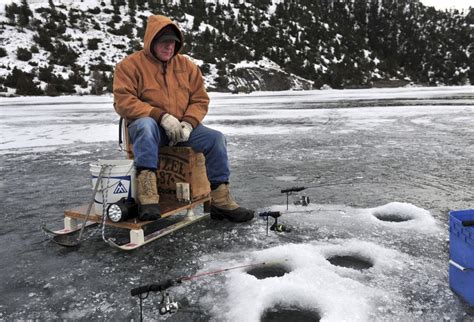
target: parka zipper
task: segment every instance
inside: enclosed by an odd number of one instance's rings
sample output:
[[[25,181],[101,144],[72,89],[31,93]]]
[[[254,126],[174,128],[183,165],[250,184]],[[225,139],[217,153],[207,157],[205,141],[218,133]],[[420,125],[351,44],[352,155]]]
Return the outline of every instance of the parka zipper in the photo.
[[[162,62],[163,70],[163,75],[166,88],[168,89],[167,78],[167,62]]]

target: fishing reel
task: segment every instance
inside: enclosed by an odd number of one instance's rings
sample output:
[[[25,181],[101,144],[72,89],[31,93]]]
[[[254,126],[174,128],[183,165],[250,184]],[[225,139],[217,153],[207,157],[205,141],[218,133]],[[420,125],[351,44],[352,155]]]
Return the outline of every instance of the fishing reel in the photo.
[[[289,196],[294,194],[295,193],[302,191],[306,189],[306,187],[293,187],[286,189],[282,189],[281,191],[282,195],[283,193],[286,194],[286,207],[288,211],[289,200]],[[299,199],[294,202],[295,205],[299,205],[306,206],[309,204],[309,197],[305,196],[301,196]]]
[[[259,217],[265,218],[266,219],[267,227],[267,237],[268,235],[268,230],[270,229],[271,230],[277,232],[290,232],[291,230],[290,228],[284,225],[278,223],[278,217],[282,216],[281,215],[281,212],[277,211],[268,211],[260,213],[259,212]],[[271,226],[269,229],[269,225],[269,217],[270,217],[274,218],[274,222]]]
[[[155,284],[151,284],[145,285],[135,288],[131,290],[131,296],[138,296],[140,303],[140,321],[143,321],[143,317],[142,315],[143,311],[142,304],[143,300],[147,298],[150,292],[160,292],[161,298],[160,303],[158,307],[160,315],[171,314],[176,313],[178,309],[178,302],[174,301],[173,297],[166,290],[176,285],[181,283],[182,279],[168,279]]]
[[[294,205],[308,206],[310,203],[310,198],[307,196],[302,196],[304,195],[300,196],[295,202],[294,200]]]
[[[173,314],[177,312],[179,307],[178,302],[173,299],[172,294],[171,296],[169,292],[161,292],[161,294],[162,298],[158,307],[160,315]]]

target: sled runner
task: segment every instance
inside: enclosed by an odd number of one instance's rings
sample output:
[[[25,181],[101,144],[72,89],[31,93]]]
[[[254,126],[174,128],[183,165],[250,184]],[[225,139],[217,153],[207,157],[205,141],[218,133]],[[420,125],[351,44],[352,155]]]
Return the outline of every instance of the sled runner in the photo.
[[[45,232],[52,235],[67,235],[72,234],[81,230],[84,224],[79,224],[75,221],[76,220],[71,218],[65,217],[65,222],[64,224],[65,228],[58,230],[51,230],[45,226],[44,225],[40,228]],[[87,222],[84,228],[98,224],[96,222],[88,221]],[[74,223],[71,222],[71,220],[74,220]]]
[[[202,153],[195,153],[191,148],[181,147],[163,147],[160,152],[160,165],[157,175],[157,182],[160,199],[159,205],[161,213],[161,218],[154,221],[139,221],[136,217],[137,205],[131,195],[134,175],[116,176],[110,169],[111,165],[102,160],[102,165],[99,175],[93,175],[95,186],[92,199],[89,204],[64,211],[64,228],[60,230],[52,230],[42,226],[43,231],[54,236],[52,240],[63,246],[78,246],[84,229],[97,224],[102,224],[102,237],[107,244],[123,250],[130,250],[135,249],[205,218],[209,217],[210,201],[210,186],[206,173],[204,157]],[[124,243],[117,242],[112,238],[105,237],[105,230],[107,226],[125,229],[129,229],[129,241]],[[116,192],[125,193],[125,196],[118,201],[111,202],[109,196]],[[73,240],[66,235],[72,235],[80,230],[79,238]],[[203,210],[199,214],[193,210],[203,204]],[[110,215],[113,207],[117,216]],[[95,202],[95,208],[92,212],[92,206]]]

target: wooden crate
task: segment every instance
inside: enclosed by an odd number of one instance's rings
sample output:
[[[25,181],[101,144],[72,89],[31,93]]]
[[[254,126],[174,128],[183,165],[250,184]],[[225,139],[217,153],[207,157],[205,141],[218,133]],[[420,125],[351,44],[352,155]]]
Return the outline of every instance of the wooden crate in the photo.
[[[159,168],[157,172],[157,179],[158,191],[160,195],[171,195],[176,196],[176,183],[185,182],[190,184],[190,193],[192,201],[208,196],[210,192],[210,184],[207,177],[204,154],[193,152],[192,148],[186,147],[165,147],[160,148],[159,161]]]

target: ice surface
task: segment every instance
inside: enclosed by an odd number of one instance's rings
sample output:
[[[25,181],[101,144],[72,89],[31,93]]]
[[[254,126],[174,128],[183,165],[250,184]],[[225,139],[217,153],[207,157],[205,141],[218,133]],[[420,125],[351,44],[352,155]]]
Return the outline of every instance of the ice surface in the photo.
[[[413,118],[410,122],[428,123],[439,114],[444,114],[447,108],[453,112],[465,110],[467,106],[449,106],[439,105],[435,99],[446,96],[462,96],[467,91],[473,91],[474,86],[458,87],[416,88],[349,90],[261,92],[248,94],[234,94],[211,93],[210,111],[203,123],[230,135],[272,135],[314,131],[314,127],[328,127],[332,132],[351,133],[395,122],[400,114]],[[118,141],[118,115],[114,112],[111,95],[97,97],[85,96],[0,98],[0,108],[2,119],[0,126],[0,154],[25,151],[24,149],[37,151],[48,147],[53,149],[63,145],[82,143]],[[404,100],[433,99],[434,105],[414,106],[406,106],[401,102],[399,106],[393,106],[389,108],[373,107],[361,107],[363,102],[381,101],[390,99]],[[361,105],[357,105],[350,108],[342,108],[346,102],[360,101]],[[344,127],[334,123],[335,118],[344,119]],[[338,108],[336,113],[332,108],[324,108],[333,103]],[[474,133],[474,128],[466,128],[466,135]],[[467,121],[463,117],[453,120],[461,123]]]
[[[473,315],[450,290],[447,279],[448,247],[447,210],[472,206],[472,163],[474,132],[473,86],[463,87],[419,88],[232,94],[211,93],[212,103],[205,124],[226,131],[233,173],[232,190],[239,202],[258,211],[281,211],[280,223],[293,229],[291,233],[266,232],[266,221],[261,218],[240,225],[205,220],[131,253],[118,253],[105,246],[98,235],[86,240],[79,251],[59,249],[49,243],[38,229],[40,223],[61,226],[63,210],[86,202],[91,190],[89,164],[99,159],[124,159],[123,153],[117,151],[118,117],[112,108],[112,96],[78,97],[0,98],[0,151],[2,161],[0,186],[5,193],[4,222],[1,229],[0,240],[6,245],[1,254],[4,278],[0,285],[0,320],[33,319],[129,320],[138,318],[137,301],[130,297],[129,289],[165,278],[186,276],[256,263],[279,263],[289,270],[287,274],[260,280],[239,268],[185,282],[171,290],[183,308],[167,320],[257,321],[265,310],[277,307],[290,307],[317,311],[324,321],[413,321],[472,320]],[[362,270],[333,265],[327,260],[335,256],[350,256],[371,262],[372,267]],[[145,320],[162,319],[157,312],[158,296],[150,295],[144,306]],[[303,185],[308,189],[289,197],[288,209],[280,189]],[[307,207],[293,204],[302,195],[310,196],[311,202]],[[119,233],[115,230],[107,229],[107,237]]]

